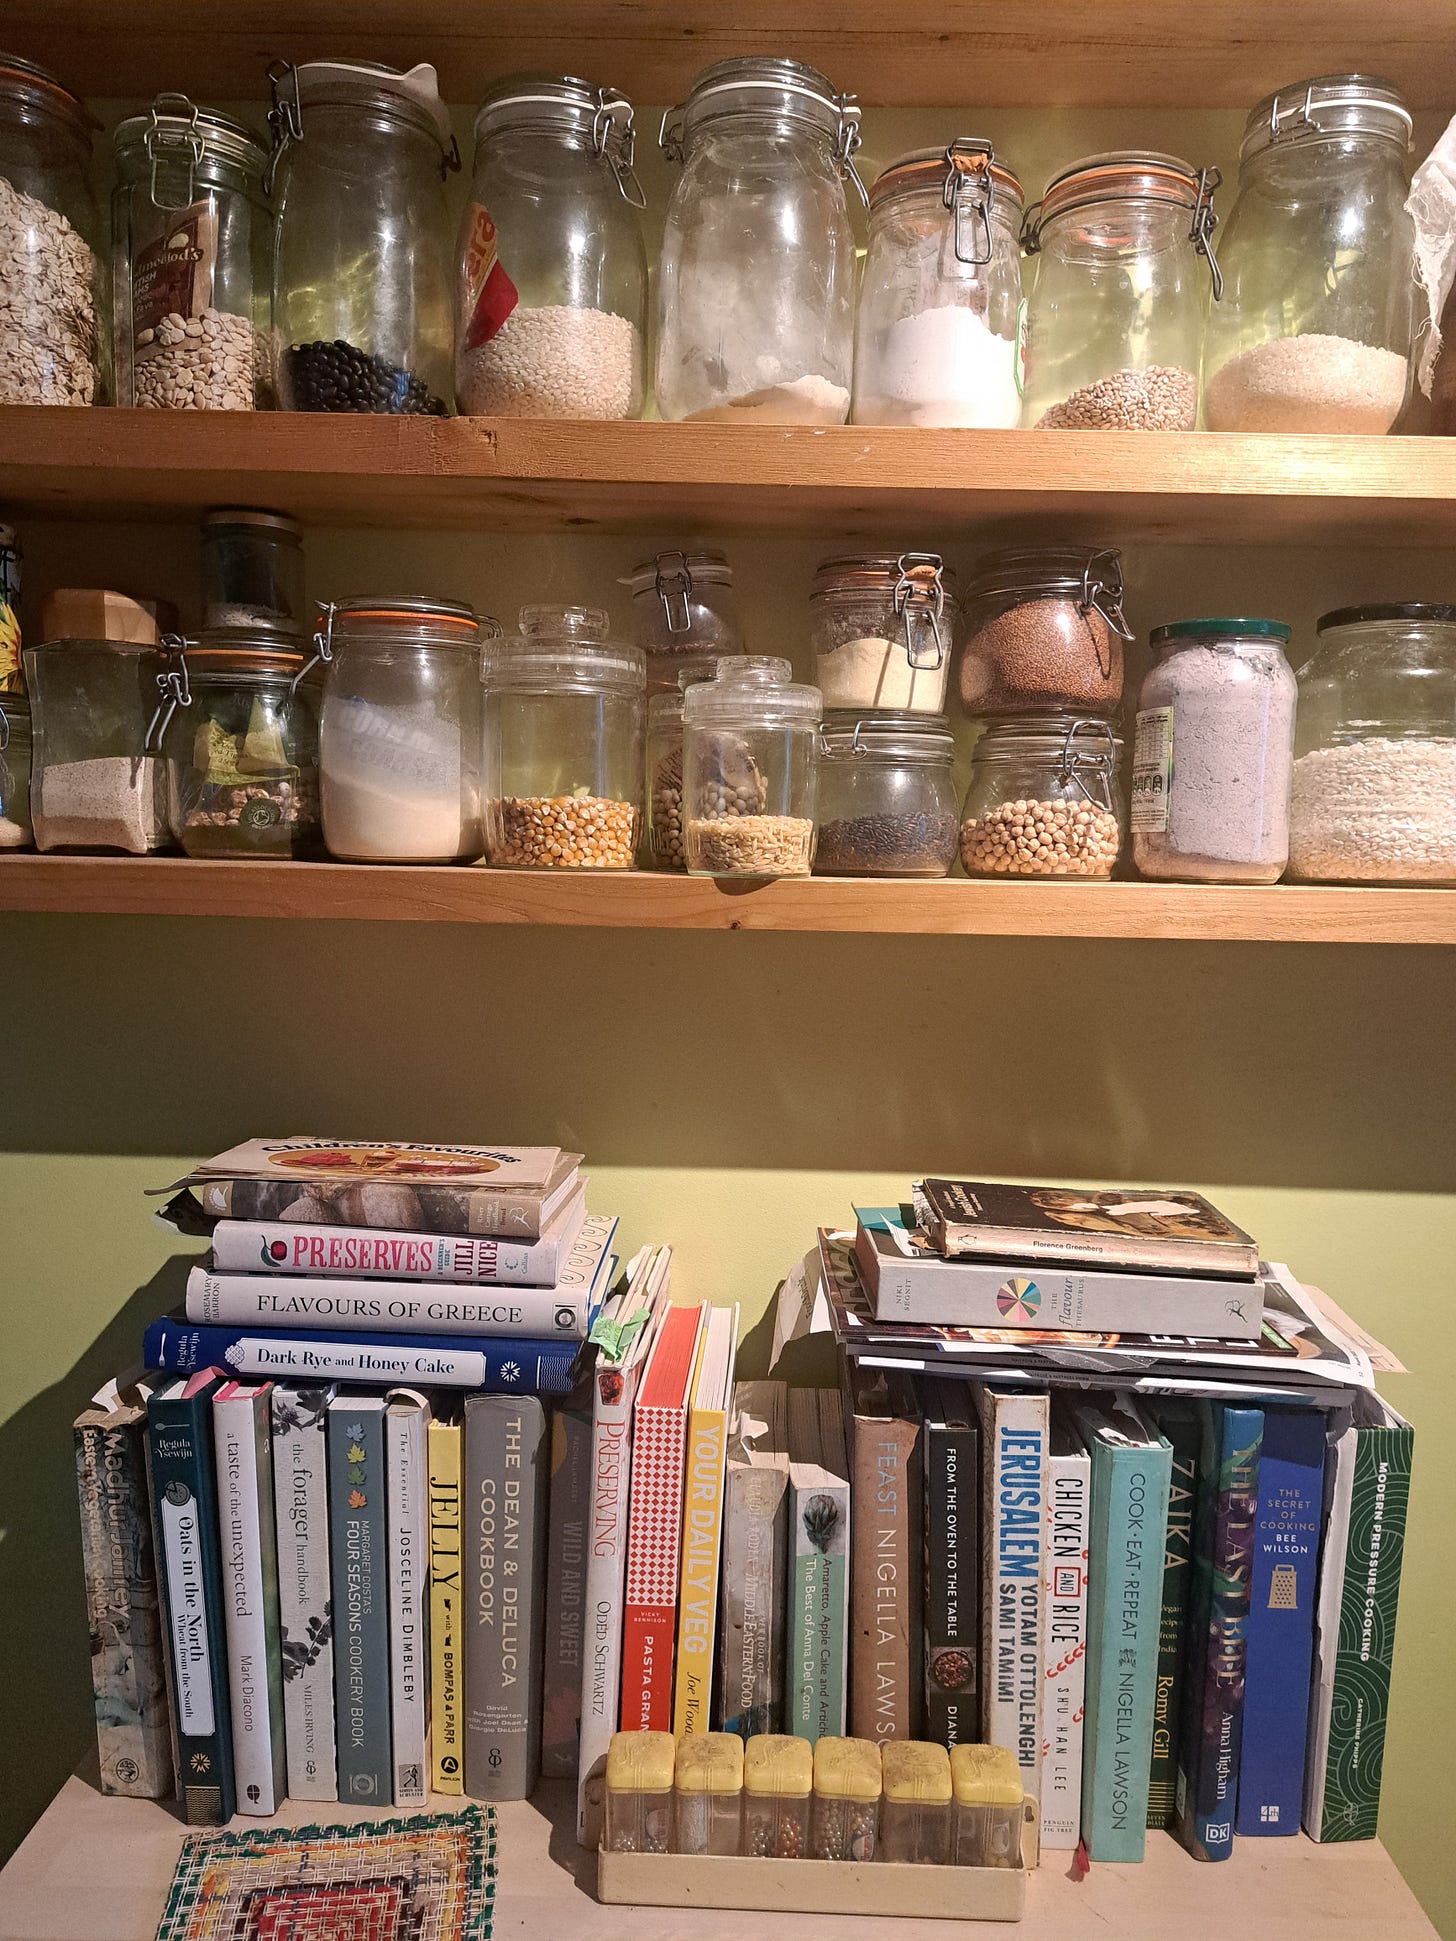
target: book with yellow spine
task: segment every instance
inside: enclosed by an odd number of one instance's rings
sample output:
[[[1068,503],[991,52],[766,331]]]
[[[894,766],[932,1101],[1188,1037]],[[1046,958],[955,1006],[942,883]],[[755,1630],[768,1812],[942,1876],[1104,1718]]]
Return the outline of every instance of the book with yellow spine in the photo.
[[[428,1427],[430,1658],[429,1712],[433,1788],[437,1793],[458,1795],[463,1793],[461,1494],[461,1422],[456,1418],[431,1418]]]
[[[676,1735],[705,1733],[711,1729],[710,1709],[717,1623],[728,1418],[732,1395],[739,1313],[738,1307],[713,1309],[701,1334],[698,1360],[690,1393],[684,1506],[682,1519],[680,1581],[673,1725]]]

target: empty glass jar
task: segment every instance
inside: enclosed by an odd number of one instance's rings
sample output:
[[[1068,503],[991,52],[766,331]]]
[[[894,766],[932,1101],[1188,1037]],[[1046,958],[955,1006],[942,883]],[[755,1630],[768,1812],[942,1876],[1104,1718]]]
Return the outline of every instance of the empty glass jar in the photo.
[[[1204,359],[1204,418],[1210,430],[1379,434],[1391,431],[1406,401],[1415,292],[1413,226],[1406,211],[1412,119],[1399,93],[1389,82],[1358,75],[1336,75],[1298,83],[1267,97],[1249,114],[1241,147],[1238,195],[1219,246],[1224,298],[1208,314]]]
[[[817,681],[826,707],[898,709],[933,715],[942,711],[950,669],[958,612],[955,575],[933,552],[895,555],[848,556],[825,561],[816,572],[809,606]]]
[[[476,117],[473,188],[461,230],[456,374],[459,408],[473,414],[612,420],[638,417],[642,406],[647,272],[639,215],[645,200],[632,168],[635,136],[632,106],[622,94],[569,77],[514,75],[494,85]]]
[[[818,689],[793,683],[789,661],[751,656],[719,661],[713,678],[690,686],[684,694],[684,835],[688,870],[695,874],[756,877],[808,875],[813,853],[817,732],[823,709]]]
[[[1123,582],[1119,552],[1112,548],[1045,547],[1009,549],[986,557],[966,591],[966,637],[959,668],[959,694],[965,713],[978,717],[1066,710],[1111,716],[1121,703],[1124,673],[1124,644],[1133,638],[1123,613]]]
[[[33,841],[30,807],[31,754],[31,728],[29,703],[24,693],[0,691],[0,851],[27,848]]]
[[[1215,298],[1221,285],[1210,239],[1214,221],[1212,196],[1220,178],[1218,169],[1197,169],[1178,158],[1149,152],[1119,151],[1082,160],[1054,176],[1023,226],[1023,246],[1038,262],[1026,319],[1024,425],[1039,428],[1193,430],[1197,423],[1204,300],[1198,258],[1207,257]]]
[[[991,721],[976,744],[960,832],[960,857],[967,875],[1026,878],[1110,876],[1119,854],[1126,813],[1119,778],[1121,742],[1108,721],[1051,713]]]
[[[751,420],[780,424],[841,424],[848,414],[852,371],[855,241],[846,198],[846,180],[864,197],[851,159],[859,141],[859,110],[817,71],[794,61],[754,57],[721,61],[699,75],[685,103],[665,115],[660,140],[665,154],[684,165],[668,206],[658,271],[656,401],[662,419]]]
[[[942,877],[948,874],[956,857],[959,825],[953,772],[954,742],[947,718],[894,711],[830,710],[825,715],[819,741],[816,804],[815,874],[852,876]]]
[[[148,731],[159,710],[156,678],[160,665],[156,648],[114,641],[61,639],[25,648],[24,658],[32,718],[31,817],[39,850],[112,850],[141,855],[166,845],[167,832],[163,763],[148,751]]]
[[[640,563],[621,582],[633,595],[632,617],[635,639],[646,655],[648,692],[677,692],[679,672],[686,661],[741,653],[743,649],[732,570],[723,552],[711,549],[689,552],[672,549]]]
[[[305,601],[302,527],[286,514],[231,506],[206,513],[202,522],[202,591],[204,628],[261,629],[299,639],[307,633],[309,616]]]
[[[278,213],[272,313],[279,347],[279,395],[283,409],[444,416],[453,395],[454,285],[445,179],[460,161],[433,67],[422,63],[406,73],[365,62],[321,61],[273,68],[273,181]]]

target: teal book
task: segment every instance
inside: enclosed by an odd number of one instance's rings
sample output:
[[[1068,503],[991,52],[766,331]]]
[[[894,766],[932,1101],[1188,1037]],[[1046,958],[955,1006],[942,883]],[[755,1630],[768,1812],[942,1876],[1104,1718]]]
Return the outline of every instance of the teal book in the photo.
[[[336,1745],[339,1802],[388,1804],[393,1796],[385,1431],[386,1399],[380,1394],[356,1391],[337,1394],[328,1406],[329,1525],[335,1637]]]
[[[1195,1404],[1182,1399],[1157,1402],[1151,1411],[1172,1450],[1157,1677],[1155,1692],[1147,1825],[1154,1830],[1172,1826],[1176,1790],[1178,1729],[1183,1693],[1187,1612],[1192,1563],[1192,1547],[1200,1424]]]
[[[813,1742],[822,1736],[843,1736],[847,1730],[850,1527],[851,1497],[840,1395],[835,1390],[790,1389],[788,1416],[790,1573],[784,1731]]]
[[[1076,1402],[1071,1413],[1091,1458],[1091,1509],[1088,1539],[1089,1580],[1081,1814],[1082,1835],[1092,1860],[1139,1863],[1144,1857],[1172,1454],[1170,1443],[1128,1397],[1112,1397],[1100,1402]]]

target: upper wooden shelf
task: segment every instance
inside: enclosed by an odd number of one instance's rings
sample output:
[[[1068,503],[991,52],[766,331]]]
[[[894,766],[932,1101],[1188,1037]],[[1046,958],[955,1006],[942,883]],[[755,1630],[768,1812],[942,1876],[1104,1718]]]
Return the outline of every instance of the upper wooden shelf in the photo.
[[[702,66],[729,55],[779,53],[812,62],[867,103],[905,106],[1250,107],[1262,94],[1309,73],[1363,70],[1390,76],[1417,107],[1447,108],[1456,96],[1456,40],[1445,0],[1203,0],[1197,8],[1149,0],[907,0],[892,9],[876,0],[489,0],[133,0],[10,0],[3,23],[6,48],[41,61],[86,96],[150,96],[160,88],[182,88],[205,100],[261,99],[269,61],[349,54],[401,66],[433,60],[448,99],[469,104],[501,73],[530,68],[578,73],[623,87],[640,103],[675,101]]]
[[[969,531],[986,540],[1043,532],[1125,541],[1287,543],[1450,544],[1456,540],[1456,439],[1315,437],[1127,432],[921,431],[310,415],[173,413],[0,406],[0,476],[7,516],[162,517],[221,503],[250,503],[290,511],[309,525],[512,531],[665,529],[677,534],[746,527],[911,537]]]

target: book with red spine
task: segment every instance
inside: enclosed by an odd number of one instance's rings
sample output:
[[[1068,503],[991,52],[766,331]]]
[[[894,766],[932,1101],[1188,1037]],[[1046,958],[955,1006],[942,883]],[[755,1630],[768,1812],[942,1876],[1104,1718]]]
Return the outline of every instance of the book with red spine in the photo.
[[[663,1315],[634,1407],[625,1603],[623,1617],[620,1731],[671,1730],[673,1661],[679,1588],[680,1541],[688,1397],[708,1306],[672,1308]]]

